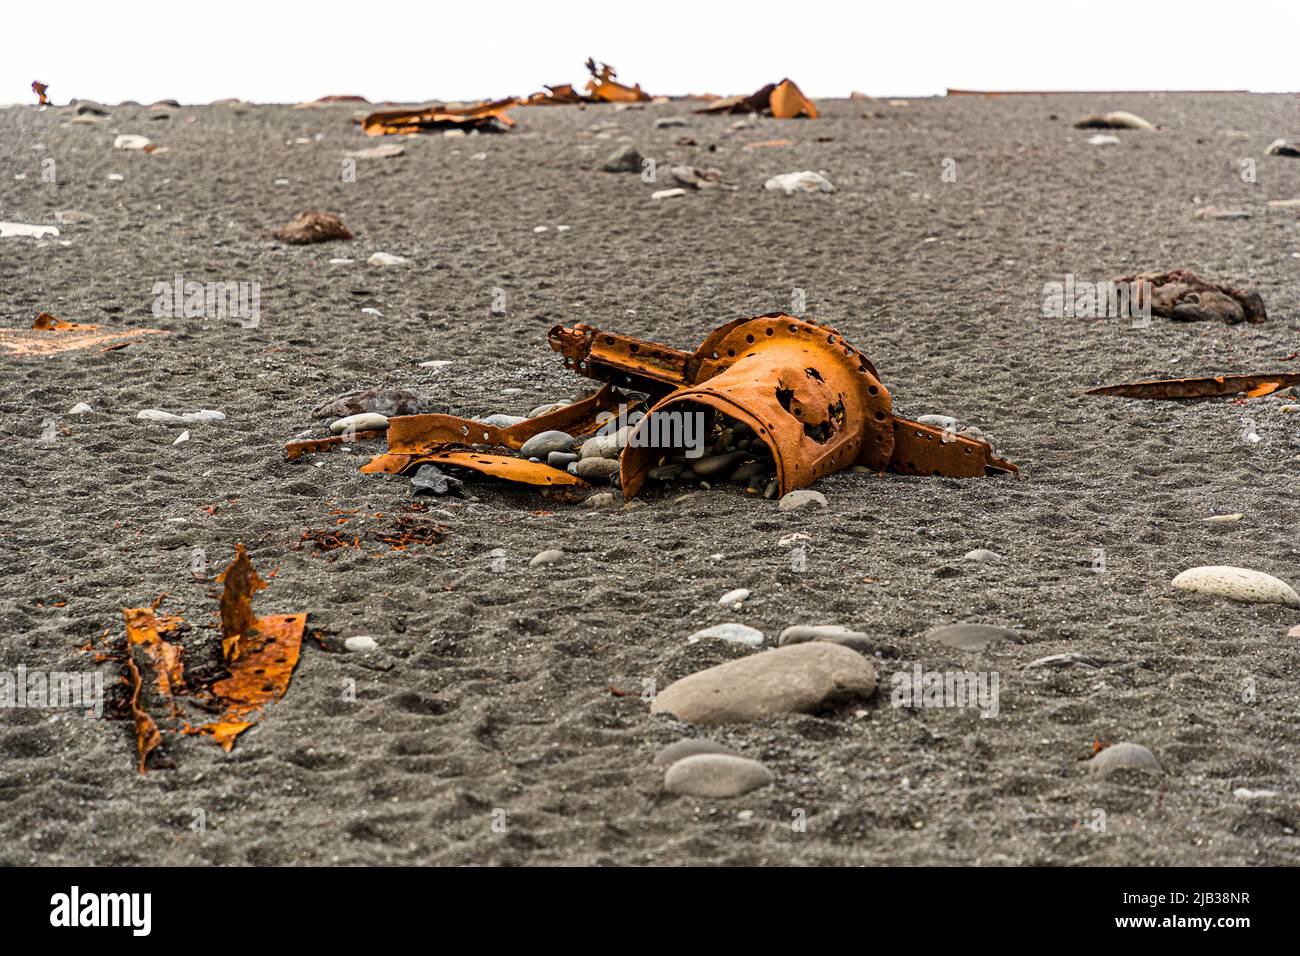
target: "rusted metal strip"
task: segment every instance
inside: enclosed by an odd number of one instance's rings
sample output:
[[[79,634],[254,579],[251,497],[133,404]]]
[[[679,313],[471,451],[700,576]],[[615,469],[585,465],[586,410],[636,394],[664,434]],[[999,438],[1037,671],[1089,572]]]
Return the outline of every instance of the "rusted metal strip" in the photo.
[[[356,441],[373,439],[383,437],[384,432],[380,430],[356,431],[352,436],[340,435],[335,435],[324,438],[304,440],[290,442],[285,444],[286,460],[294,460],[306,453],[326,452],[341,444],[350,444]]]
[[[583,479],[545,464],[517,457],[463,450],[444,450],[413,458],[408,467],[413,468],[426,463],[445,464],[512,481],[535,485],[567,486],[588,487]]]
[[[1202,378],[1155,380],[1102,386],[1088,390],[1089,394],[1145,399],[1195,399],[1221,397],[1244,394],[1250,397],[1260,397],[1286,387],[1300,384],[1300,373],[1259,373],[1259,374],[1225,375]]]

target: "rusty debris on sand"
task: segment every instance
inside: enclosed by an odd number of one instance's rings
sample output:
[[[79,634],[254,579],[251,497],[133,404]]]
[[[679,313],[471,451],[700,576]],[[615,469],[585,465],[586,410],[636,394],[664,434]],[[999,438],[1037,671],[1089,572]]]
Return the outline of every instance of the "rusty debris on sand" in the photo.
[[[544,92],[539,92],[519,101],[522,105],[535,106],[564,105],[582,103],[619,103],[646,102],[652,99],[637,84],[630,87],[617,82],[615,69],[607,64],[597,62],[591,57],[584,63],[591,77],[586,84],[586,93],[579,93],[570,83],[544,87]]]
[[[328,212],[312,210],[298,213],[287,225],[271,233],[273,237],[287,244],[294,245],[305,245],[340,240],[350,240],[354,237],[337,215]]]
[[[695,113],[763,113],[779,119],[803,118],[816,119],[819,115],[816,106],[804,95],[793,81],[787,78],[775,84],[768,84],[749,96],[738,96],[724,97],[696,110]]]
[[[1165,400],[1214,398],[1241,395],[1247,398],[1266,396],[1286,387],[1300,385],[1300,373],[1258,373],[1194,378],[1155,380],[1101,386],[1088,390],[1087,394],[1133,398]]]
[[[388,110],[371,113],[361,121],[362,130],[369,136],[408,134],[446,130],[461,130],[465,132],[504,132],[513,127],[514,122],[505,112],[517,104],[515,99],[508,98],[460,108],[441,106],[417,110]]]
[[[1187,269],[1177,269],[1164,272],[1148,272],[1118,278],[1117,284],[1129,283],[1139,292],[1135,307],[1146,309],[1145,297],[1149,295],[1151,312],[1156,316],[1184,321],[1217,320],[1228,324],[1264,322],[1267,316],[1263,300],[1258,292],[1206,280]]]
[[[180,616],[159,613],[157,601],[152,607],[123,608],[127,641],[122,658],[131,695],[126,705],[135,726],[139,773],[163,764],[152,758],[170,735],[205,735],[229,752],[239,735],[259,721],[264,707],[284,696],[298,660],[307,614],[287,614],[256,617],[250,604],[254,594],[267,586],[252,565],[241,543],[231,564],[216,580],[225,585],[220,602],[222,636],[216,662],[218,670],[212,679],[198,676],[184,665],[185,646],[169,639],[187,626]],[[185,715],[189,710],[205,715],[202,723],[192,725]],[[194,671],[208,670],[200,660]]]
[[[888,469],[905,474],[969,477],[1018,472],[1017,466],[995,456],[989,444],[895,416],[890,395],[869,359],[831,329],[781,312],[735,320],[713,331],[692,353],[583,326],[555,326],[549,333],[550,346],[562,355],[566,366],[580,374],[650,393],[653,402],[622,453],[620,478],[625,498],[635,497],[664,453],[666,428],[655,424],[661,417],[671,422],[672,413],[704,412],[743,424],[771,453],[780,495],[805,486],[826,475],[861,464],[877,472]]]
[[[30,329],[0,329],[0,349],[12,355],[42,357],[99,346],[101,351],[112,351],[128,345],[136,337],[153,334],[166,334],[165,330],[143,328],[129,329],[103,330],[98,325],[78,323],[61,320],[43,311],[35,319]]]
[[[43,106],[50,104],[47,95],[48,85],[34,80],[31,85],[32,90],[38,95],[38,103]]]

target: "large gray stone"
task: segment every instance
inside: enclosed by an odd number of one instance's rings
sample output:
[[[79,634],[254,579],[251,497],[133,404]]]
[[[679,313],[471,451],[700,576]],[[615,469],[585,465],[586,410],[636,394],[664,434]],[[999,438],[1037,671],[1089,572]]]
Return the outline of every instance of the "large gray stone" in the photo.
[[[658,693],[651,712],[669,713],[691,723],[710,724],[750,722],[775,714],[814,712],[851,699],[868,699],[876,689],[875,672],[868,659],[848,648],[825,642],[808,642],[774,649],[712,667],[678,680]]]
[[[681,795],[714,798],[734,797],[771,783],[774,775],[761,763],[748,758],[722,754],[700,754],[683,758],[669,766],[664,779],[665,788],[670,792]]]

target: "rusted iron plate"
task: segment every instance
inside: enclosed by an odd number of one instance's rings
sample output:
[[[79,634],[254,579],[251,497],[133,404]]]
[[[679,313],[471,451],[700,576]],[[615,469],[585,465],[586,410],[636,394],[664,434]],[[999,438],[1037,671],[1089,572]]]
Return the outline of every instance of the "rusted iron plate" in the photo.
[[[1088,390],[1087,394],[1103,395],[1144,399],[1195,399],[1220,397],[1244,394],[1249,397],[1260,397],[1286,387],[1300,384],[1300,373],[1261,373],[1257,374],[1229,375],[1199,378],[1156,380],[1102,386]]]
[[[360,467],[361,472],[371,474],[401,474],[408,469],[412,460],[418,456],[411,454],[396,454],[389,453],[379,455]]]
[[[989,445],[966,438],[948,440],[943,432],[894,417],[891,397],[870,360],[832,329],[782,313],[732,321],[713,331],[693,353],[609,333],[584,325],[553,328],[548,337],[552,348],[563,356],[565,365],[582,375],[646,389],[661,396],[631,435],[621,457],[621,480],[625,497],[633,498],[667,446],[659,438],[675,433],[671,416],[718,412],[746,424],[771,451],[781,494],[806,485],[825,475],[860,463],[873,468],[964,477],[1017,470],[1015,465],[994,456]],[[895,447],[904,424],[912,430],[903,437],[905,456]]]
[[[505,113],[518,102],[513,97],[462,108],[435,107],[423,110],[390,110],[371,113],[362,120],[362,130],[369,136],[408,134],[447,129],[478,130],[482,132],[502,131],[514,126],[514,121]]]
[[[445,464],[512,481],[532,485],[589,487],[585,481],[573,475],[540,462],[533,462],[519,457],[462,450],[443,450],[413,458],[407,467],[414,468],[426,463]]]
[[[375,439],[383,437],[386,432],[379,430],[356,431],[352,436],[342,435],[333,435],[325,438],[304,440],[290,442],[285,444],[286,460],[294,460],[306,453],[327,452],[339,445],[352,443],[356,441]]]
[[[983,477],[990,474],[1005,473],[1016,474],[1019,470],[1017,465],[993,455],[988,444],[923,424],[903,419],[894,419],[895,441],[888,469],[902,474],[923,475],[940,475],[950,477]]]

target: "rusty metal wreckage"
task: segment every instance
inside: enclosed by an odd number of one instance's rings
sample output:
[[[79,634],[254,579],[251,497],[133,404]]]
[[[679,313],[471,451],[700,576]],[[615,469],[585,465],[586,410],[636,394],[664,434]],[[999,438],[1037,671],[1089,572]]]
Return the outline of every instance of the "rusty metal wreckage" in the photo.
[[[734,320],[716,329],[692,352],[599,330],[584,324],[552,327],[547,340],[571,371],[605,383],[596,393],[555,411],[505,428],[448,415],[428,414],[392,417],[387,433],[389,450],[361,467],[369,473],[405,474],[427,463],[448,465],[533,485],[589,487],[581,478],[546,464],[483,449],[519,450],[530,437],[554,429],[580,436],[596,432],[614,408],[628,405],[627,392],[644,394],[646,412],[630,434],[620,457],[620,485],[629,501],[641,491],[650,471],[669,448],[644,438],[655,429],[656,416],[700,411],[711,419],[719,414],[747,426],[770,451],[780,494],[807,486],[823,476],[858,465],[905,474],[965,477],[1018,473],[1018,466],[994,455],[990,444],[894,415],[890,394],[869,359],[830,328],[783,313]]]

